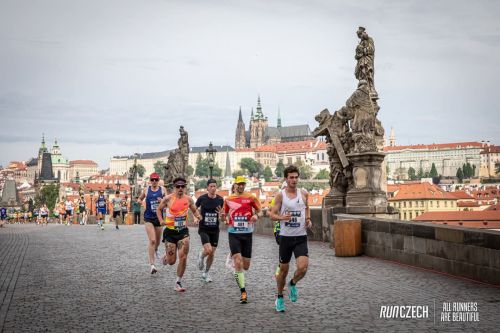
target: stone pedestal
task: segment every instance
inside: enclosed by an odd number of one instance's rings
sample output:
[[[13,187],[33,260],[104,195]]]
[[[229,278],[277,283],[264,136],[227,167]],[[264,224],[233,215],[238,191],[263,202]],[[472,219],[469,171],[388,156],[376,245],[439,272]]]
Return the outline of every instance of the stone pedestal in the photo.
[[[375,152],[367,152],[347,155],[352,166],[353,181],[346,195],[346,214],[388,214],[386,193],[382,188],[382,167],[385,156],[385,153]]]

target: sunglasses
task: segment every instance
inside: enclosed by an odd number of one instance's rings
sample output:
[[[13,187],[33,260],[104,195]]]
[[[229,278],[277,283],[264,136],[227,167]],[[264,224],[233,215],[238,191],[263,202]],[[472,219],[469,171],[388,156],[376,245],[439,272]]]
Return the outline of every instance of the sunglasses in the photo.
[[[175,185],[175,187],[179,189],[180,188],[184,188],[187,186],[185,185]]]
[[[151,181],[159,181],[159,179],[151,179]]]

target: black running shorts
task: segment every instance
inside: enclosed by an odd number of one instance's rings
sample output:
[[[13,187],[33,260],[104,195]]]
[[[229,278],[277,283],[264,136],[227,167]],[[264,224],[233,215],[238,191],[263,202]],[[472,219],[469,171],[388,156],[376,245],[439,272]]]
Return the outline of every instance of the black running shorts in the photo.
[[[171,243],[176,244],[181,240],[185,238],[189,237],[189,230],[188,228],[184,228],[177,231],[178,230],[174,230],[166,228],[165,228],[163,232],[163,238],[162,242],[165,243]]]
[[[301,236],[282,236],[281,234],[279,245],[279,259],[280,263],[286,264],[290,262],[292,254],[297,258],[301,256],[308,256],[307,235]]]
[[[161,227],[161,225],[158,219],[156,218],[157,219],[144,218],[145,223],[149,223],[153,224],[154,227]]]
[[[201,241],[203,245],[209,243],[214,247],[217,247],[219,238],[219,229],[217,228],[211,229],[203,228],[199,228],[198,231],[199,236],[200,234]]]
[[[121,213],[121,211],[113,211],[113,213],[112,217],[115,218],[119,217]]]
[[[246,258],[251,258],[252,248],[252,233],[228,233],[230,250],[232,255],[239,253]]]

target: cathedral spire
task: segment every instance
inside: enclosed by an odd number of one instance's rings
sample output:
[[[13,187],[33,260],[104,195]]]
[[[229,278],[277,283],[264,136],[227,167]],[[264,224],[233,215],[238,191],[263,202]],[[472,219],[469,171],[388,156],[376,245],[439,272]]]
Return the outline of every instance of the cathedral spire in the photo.
[[[264,114],[263,116],[261,104],[260,95],[258,95],[257,107],[256,110],[257,110],[255,116],[256,119],[264,119]]]
[[[239,108],[239,115],[238,122],[243,122],[242,116],[241,105]]]
[[[254,111],[252,106],[251,113],[251,120],[254,120]]]
[[[232,176],[230,163],[229,152],[228,147],[226,147],[226,163],[225,172],[224,176],[228,178],[231,178]]]

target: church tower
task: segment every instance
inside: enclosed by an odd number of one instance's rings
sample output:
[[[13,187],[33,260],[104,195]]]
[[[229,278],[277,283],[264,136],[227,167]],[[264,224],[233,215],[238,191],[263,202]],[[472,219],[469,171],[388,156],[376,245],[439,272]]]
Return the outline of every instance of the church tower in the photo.
[[[396,140],[395,138],[394,129],[391,127],[389,142],[389,146],[392,147],[393,147],[397,144],[395,144]]]
[[[239,110],[239,115],[236,132],[235,143],[235,148],[237,149],[246,148],[246,144],[245,125],[242,118],[241,106]]]
[[[263,114],[261,105],[260,96],[258,96],[257,106],[255,115],[251,119],[249,131],[250,131],[250,148],[255,148],[265,144],[265,137],[264,137],[268,127],[268,119]]]

